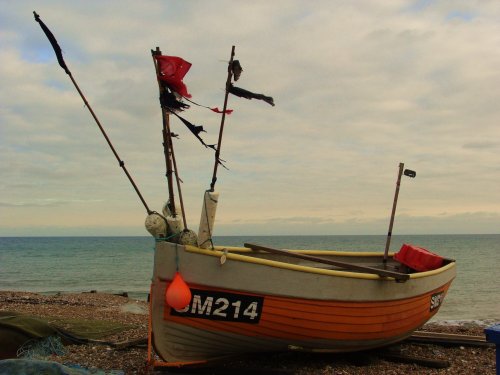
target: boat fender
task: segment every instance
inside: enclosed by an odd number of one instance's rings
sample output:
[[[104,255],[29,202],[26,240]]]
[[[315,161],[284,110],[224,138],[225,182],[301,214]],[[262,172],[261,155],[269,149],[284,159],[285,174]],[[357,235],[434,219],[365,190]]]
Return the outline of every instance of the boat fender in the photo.
[[[403,244],[399,252],[395,253],[393,258],[403,264],[413,269],[418,271],[423,272],[436,269],[442,267],[444,258],[440,256],[429,251],[423,248],[408,244]]]
[[[182,220],[181,216],[177,215],[175,217],[171,216],[166,217],[169,233],[173,234],[177,234],[181,233],[184,229],[183,221]]]
[[[198,238],[195,232],[191,230],[187,229],[183,229],[185,230],[180,234],[179,239],[179,244],[184,245],[198,246]]]
[[[168,201],[163,205],[162,212],[165,217],[172,216],[172,213],[169,207],[169,201]],[[175,204],[175,210],[176,214],[179,214],[181,211],[181,209],[179,205],[177,204]]]
[[[180,273],[176,272],[173,280],[171,284],[167,288],[165,294],[166,301],[168,305],[175,309],[183,309],[190,303],[191,297],[191,292],[189,288],[183,279]]]
[[[153,237],[158,238],[165,238],[167,233],[167,224],[164,218],[157,213],[151,213],[146,217],[145,221],[145,225],[146,229]]]
[[[200,221],[198,236],[198,241],[199,247],[204,248],[212,248],[213,244],[212,241],[213,229],[215,220],[215,216],[219,197],[219,193],[216,192],[206,191],[204,195],[202,210]]]

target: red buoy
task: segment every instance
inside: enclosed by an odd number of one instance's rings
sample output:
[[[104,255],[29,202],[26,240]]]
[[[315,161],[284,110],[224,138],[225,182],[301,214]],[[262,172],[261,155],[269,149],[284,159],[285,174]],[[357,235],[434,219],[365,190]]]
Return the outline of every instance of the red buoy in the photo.
[[[165,296],[167,304],[173,308],[178,310],[183,309],[190,303],[191,299],[191,292],[189,288],[178,271],[176,273],[172,282],[168,287],[166,291]]]

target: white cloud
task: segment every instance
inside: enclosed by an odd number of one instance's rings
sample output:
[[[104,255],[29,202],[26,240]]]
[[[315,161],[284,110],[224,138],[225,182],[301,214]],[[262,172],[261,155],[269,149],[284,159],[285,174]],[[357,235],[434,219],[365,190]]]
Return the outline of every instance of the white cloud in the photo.
[[[221,154],[230,170],[220,169],[217,187],[221,194],[217,228],[224,233],[258,233],[288,232],[284,225],[310,233],[343,231],[357,233],[378,232],[391,208],[398,162],[418,171],[416,180],[403,182],[398,211],[412,219],[406,233],[422,233],[422,228],[435,232],[481,232],[482,218],[469,212],[483,212],[492,221],[488,228],[500,228],[500,156],[498,152],[500,80],[498,43],[500,6],[496,1],[473,2],[419,1],[410,6],[404,1],[351,3],[292,1],[229,2],[221,1],[162,2],[2,2],[0,21],[0,80],[0,140],[2,212],[0,220],[3,235],[24,232],[11,224],[38,225],[55,234],[63,224],[96,232],[95,224],[116,228],[117,219],[127,234],[135,225],[141,234],[144,210],[66,74],[58,66],[47,40],[31,15],[35,9],[57,37],[64,52],[65,60],[151,207],[158,211],[167,194],[161,139],[161,118],[150,48],[161,47],[164,53],[181,56],[194,64],[185,79],[194,100],[207,105],[222,107],[226,65],[232,44],[245,70],[237,86],[274,96],[276,108],[261,102],[230,97],[229,107],[236,111],[227,118]],[[181,137],[175,145],[191,227],[197,227],[202,194],[210,182],[214,154],[202,148],[179,122],[172,118],[172,127]],[[205,125],[207,143],[217,142],[219,117],[195,106],[184,114],[192,123]],[[55,210],[24,207],[25,202],[42,202],[55,198],[71,204],[57,206]],[[308,225],[296,226],[299,217],[309,218]]]

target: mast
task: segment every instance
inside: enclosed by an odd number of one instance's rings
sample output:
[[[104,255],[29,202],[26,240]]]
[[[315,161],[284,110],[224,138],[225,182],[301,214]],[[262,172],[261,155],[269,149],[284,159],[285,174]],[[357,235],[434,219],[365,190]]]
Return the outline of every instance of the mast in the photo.
[[[176,179],[177,190],[178,192],[180,204],[181,211],[184,227],[185,228],[187,228],[187,223],[182,192],[180,184],[181,181],[178,173],[178,169],[172,140],[173,137],[171,133],[170,140],[170,146],[172,162]]]
[[[401,178],[403,174],[404,163],[399,163],[399,168],[394,199],[389,226],[383,260],[384,268],[387,262],[389,249],[392,235],[392,231],[395,217],[396,209],[399,193],[401,182]],[[416,172],[412,170],[406,169],[404,171],[404,175],[413,178],[416,176]]]
[[[213,228],[215,220],[215,216],[219,197],[219,193],[214,191],[215,184],[217,180],[217,174],[218,166],[220,163],[220,154],[226,114],[229,92],[233,75],[233,63],[235,52],[235,47],[233,44],[231,51],[230,59],[228,63],[228,73],[226,83],[224,101],[217,145],[216,147],[213,174],[209,189],[205,191],[204,195],[198,235],[198,246],[204,248],[214,248],[212,238]]]
[[[150,210],[146,202],[133,179],[125,166],[125,162],[121,159],[110,140],[97,116],[78,85],[71,72],[67,66],[63,58],[61,49],[56,39],[52,33],[40,18],[40,17],[35,11],[33,12],[36,23],[37,21],[47,37],[53,48],[60,66],[70,78],[74,86],[96,123],[115,157],[134,189],[149,215],[154,214],[158,214],[154,211]]]
[[[172,160],[171,156],[172,152],[171,145],[170,116],[166,109],[162,107],[161,111],[162,115],[162,122],[163,126],[162,130],[164,151],[166,167],[166,175],[168,187],[168,194],[169,198],[168,209],[170,210],[170,214],[174,217],[176,216],[172,173],[173,173],[172,166]],[[162,55],[161,51],[158,46],[155,50],[151,50],[153,61],[155,68],[159,90],[160,100],[165,91],[165,87],[160,83],[159,74],[160,74],[158,64],[154,57]]]
[[[229,92],[230,87],[233,74],[232,66],[235,53],[235,47],[233,44],[231,51],[230,59],[228,65],[228,73],[226,82],[224,102],[219,133],[218,141],[215,154],[215,158],[213,174],[212,179],[210,186],[210,191],[213,192],[217,177],[216,178],[218,166],[221,162],[219,160],[223,134],[227,107]]]

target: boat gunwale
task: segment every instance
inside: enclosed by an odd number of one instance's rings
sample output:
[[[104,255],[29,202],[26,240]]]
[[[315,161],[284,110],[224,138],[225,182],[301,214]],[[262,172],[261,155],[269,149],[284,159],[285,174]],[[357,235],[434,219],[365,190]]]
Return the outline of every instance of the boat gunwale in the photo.
[[[307,249],[282,249],[288,252],[295,253],[311,255],[322,255],[326,254],[330,255],[333,254],[339,256],[366,257],[383,257],[383,252],[369,251],[347,251],[329,250]],[[250,248],[245,247],[223,246],[215,246],[214,249],[221,251],[227,250],[228,252],[249,253],[255,253],[260,251],[254,250]],[[391,257],[395,254],[391,251],[388,255]]]
[[[242,254],[237,254],[233,251],[241,250],[242,253],[255,253],[252,249],[233,247],[217,247],[213,249],[204,249],[189,245],[181,245],[187,252],[216,257],[221,258],[224,254],[227,259],[284,269],[287,269],[301,272],[312,273],[331,276],[370,280],[396,281],[393,277],[380,276],[375,274],[326,269],[309,266],[298,265],[279,261],[257,258]],[[454,260],[437,269],[428,271],[409,274],[410,280],[434,276],[450,270],[456,266]],[[317,255],[321,254],[345,256],[362,256],[363,252],[343,252],[324,250],[294,250],[294,252],[304,253],[313,251]],[[383,256],[383,253],[369,252],[367,256]]]

